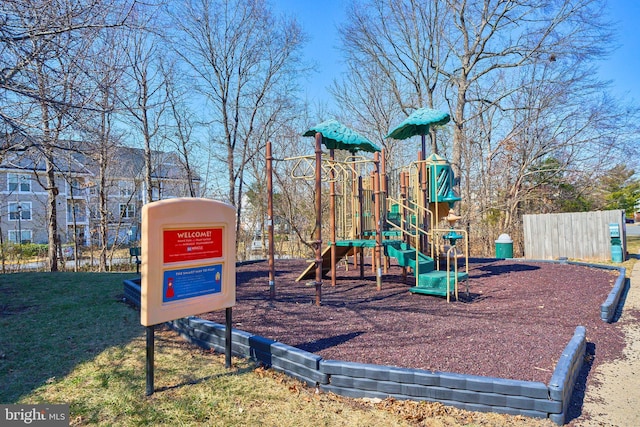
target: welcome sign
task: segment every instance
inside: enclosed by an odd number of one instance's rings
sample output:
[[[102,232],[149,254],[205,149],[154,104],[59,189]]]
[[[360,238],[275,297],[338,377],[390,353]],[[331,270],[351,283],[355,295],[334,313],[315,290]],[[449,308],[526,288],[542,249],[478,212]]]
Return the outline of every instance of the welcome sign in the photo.
[[[221,202],[198,198],[180,198],[154,202],[144,206],[142,212],[141,324],[149,326],[192,315],[232,307],[235,303],[235,208]]]
[[[164,262],[190,261],[209,258],[217,258],[222,256],[222,228],[209,228],[211,229],[177,230],[164,230],[163,234],[163,238],[165,246],[164,257]]]

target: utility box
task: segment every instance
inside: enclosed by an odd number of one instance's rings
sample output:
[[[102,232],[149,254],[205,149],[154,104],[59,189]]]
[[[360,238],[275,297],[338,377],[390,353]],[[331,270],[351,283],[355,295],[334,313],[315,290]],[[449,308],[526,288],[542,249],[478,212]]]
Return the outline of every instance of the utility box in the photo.
[[[513,258],[513,241],[508,234],[501,234],[495,242],[496,249],[495,250],[496,254],[496,258],[503,259],[509,258]]]
[[[621,263],[624,259],[620,236],[620,228],[618,223],[609,223],[609,231],[611,242],[611,258],[612,262]]]
[[[613,238],[620,238],[620,233],[619,224],[617,223],[610,223],[609,225],[609,229],[610,237]]]

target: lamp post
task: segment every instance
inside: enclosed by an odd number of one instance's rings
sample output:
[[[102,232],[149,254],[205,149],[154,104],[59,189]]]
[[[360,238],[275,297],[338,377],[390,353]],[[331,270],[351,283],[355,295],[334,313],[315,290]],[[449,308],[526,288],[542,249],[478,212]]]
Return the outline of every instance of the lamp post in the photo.
[[[22,209],[21,204],[18,204],[17,208],[18,216],[18,229],[19,235],[18,240],[19,238],[19,244],[22,245],[22,236],[21,223]]]

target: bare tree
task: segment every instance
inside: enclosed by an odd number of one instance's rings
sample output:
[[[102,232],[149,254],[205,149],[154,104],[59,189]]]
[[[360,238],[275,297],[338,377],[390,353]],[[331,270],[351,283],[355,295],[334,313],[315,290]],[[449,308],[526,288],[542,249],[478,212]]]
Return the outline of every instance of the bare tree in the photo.
[[[494,206],[501,210],[499,228],[507,232],[518,233],[524,206],[531,206],[533,201],[544,199],[548,202],[561,194],[553,185],[559,180],[566,180],[570,173],[572,182],[589,183],[588,177],[594,178],[607,169],[612,160],[619,157],[619,146],[616,142],[624,134],[635,127],[631,122],[637,114],[621,114],[622,109],[612,108],[616,102],[600,92],[588,76],[590,70],[575,66],[571,71],[547,62],[536,67],[532,66],[522,73],[523,78],[528,80],[521,91],[511,94],[509,101],[513,128],[494,148],[488,158],[500,172],[494,185],[501,197],[494,201]],[[552,195],[543,191],[553,189]]]
[[[192,197],[197,197],[200,195],[197,190],[195,185],[198,174],[196,171],[198,162],[196,161],[198,152],[202,149],[198,146],[194,132],[199,124],[194,114],[188,106],[186,101],[187,95],[187,91],[181,88],[177,77],[177,73],[173,64],[163,67],[166,94],[166,98],[168,106],[170,119],[165,128],[164,136],[175,148],[179,156],[182,168],[185,172],[188,183],[188,194]]]
[[[589,0],[530,1],[525,2],[508,0],[499,1],[487,0],[480,2],[468,2],[464,0],[446,0],[445,5],[453,26],[449,28],[445,40],[451,53],[447,63],[438,70],[447,80],[445,94],[453,119],[452,167],[458,176],[461,170],[462,154],[466,144],[465,125],[470,119],[467,112],[471,104],[476,104],[471,108],[476,111],[496,105],[500,106],[504,99],[519,88],[514,86],[498,91],[491,90],[496,79],[500,79],[505,73],[515,70],[518,74],[524,68],[542,60],[553,60],[567,56],[584,59],[578,64],[584,65],[585,61],[601,57],[609,48],[607,41],[610,37],[609,31],[602,27],[602,3]]]
[[[521,212],[523,200],[536,193],[530,185],[539,163],[550,157],[559,158],[562,171],[597,167],[595,152],[603,159],[624,130],[595,126],[595,122],[620,123],[620,116],[603,107],[602,100],[595,97],[595,89],[602,90],[603,85],[591,79],[594,60],[601,59],[610,49],[611,34],[604,21],[603,4],[593,0],[478,0],[369,0],[353,4],[351,19],[342,30],[346,59],[353,69],[372,66],[377,70],[357,76],[363,80],[354,84],[363,92],[374,86],[387,88],[402,111],[424,106],[442,108],[447,105],[453,121],[451,145],[432,146],[432,150],[446,148],[456,175],[462,181],[463,211],[467,223],[483,227],[513,230]]]
[[[24,70],[30,74],[34,90],[34,103],[38,106],[31,111],[30,125],[34,132],[38,126],[40,145],[36,145],[41,152],[45,163],[45,174],[43,186],[48,193],[47,210],[47,219],[49,242],[49,271],[58,271],[58,256],[60,245],[60,233],[58,229],[57,197],[59,193],[57,178],[60,172],[56,157],[56,148],[61,146],[61,141],[70,134],[88,100],[81,91],[86,87],[86,75],[82,72],[87,58],[87,52],[92,38],[78,34],[75,38],[66,32],[63,37],[58,37],[54,40],[32,40],[35,49],[42,53],[32,65]],[[50,47],[39,47],[41,43]]]
[[[0,34],[0,55],[4,65],[0,75],[0,86],[3,102],[0,106],[0,119],[11,131],[20,135],[32,146],[40,151],[46,162],[46,169],[44,187],[48,192],[47,215],[49,242],[49,270],[58,271],[59,236],[56,199],[59,192],[56,181],[58,170],[54,153],[60,140],[71,135],[77,127],[79,118],[93,94],[87,82],[87,67],[90,59],[89,48],[96,34],[101,30],[122,25],[128,16],[130,3],[95,0],[76,2],[54,2],[43,0],[26,0],[22,1],[6,1],[2,3]]]
[[[601,11],[599,3],[592,0],[533,1],[495,0],[469,1],[465,0],[372,0],[364,2],[354,2],[351,11],[352,18],[341,31],[348,62],[358,65],[373,64],[381,71],[372,75],[379,79],[387,79],[385,85],[392,93],[400,109],[406,114],[419,107],[437,107],[447,103],[453,119],[452,165],[458,176],[460,171],[463,146],[467,141],[464,130],[471,104],[478,104],[477,111],[484,105],[498,105],[509,92],[487,93],[493,79],[497,78],[507,70],[523,67],[542,57],[560,56],[564,54],[594,58],[606,51],[608,32],[600,26],[599,15]],[[364,85],[374,83],[369,79]]]
[[[67,56],[74,54],[75,50],[69,51],[64,48],[72,47],[73,43],[98,32],[123,26],[128,18],[135,1],[91,0],[69,3],[59,3],[48,0],[4,0],[0,6],[0,58],[3,64],[0,74],[0,89],[3,101],[0,105],[0,123],[7,132],[21,134],[21,147],[26,140],[37,145],[37,139],[33,136],[34,129],[28,119],[33,107],[25,101],[38,99],[39,95],[32,77],[34,68],[38,63],[49,72],[56,72],[47,67],[46,61],[56,58],[56,54]],[[55,99],[45,98],[41,100],[56,105],[64,106],[66,104]]]
[[[109,254],[109,231],[111,219],[109,203],[109,193],[112,189],[110,183],[110,178],[113,172],[117,150],[123,139],[122,131],[117,130],[115,123],[119,115],[123,113],[120,94],[124,91],[124,72],[126,68],[126,60],[122,54],[126,41],[124,32],[104,34],[95,46],[93,69],[94,83],[96,90],[93,106],[84,126],[84,135],[90,146],[83,154],[92,161],[87,164],[92,164],[95,181],[89,184],[97,198],[97,202],[90,223],[94,229],[92,233],[97,236],[99,252],[98,257],[98,271],[107,271]],[[113,244],[112,251],[117,247]]]
[[[345,79],[339,86],[343,86],[338,99],[356,116],[379,135],[377,139],[383,139],[392,124],[397,124],[415,109],[423,107],[435,108],[444,101],[436,98],[436,91],[443,77],[439,72],[447,58],[443,39],[448,16],[442,1],[400,0],[373,0],[368,1],[354,1],[349,8],[350,21],[340,30],[343,51],[346,57],[349,70]],[[434,132],[431,136],[431,149],[435,154],[439,151]],[[393,152],[395,142],[387,141],[382,143]],[[364,121],[362,115],[370,113],[370,119]],[[378,122],[375,126],[369,123],[372,119]],[[367,129],[361,129],[365,134]]]
[[[330,91],[343,111],[347,111],[342,121],[363,135],[367,136],[378,145],[385,148],[389,168],[393,169],[395,165],[405,164],[402,160],[406,160],[405,151],[406,144],[384,138],[398,117],[403,116],[390,89],[385,85],[386,79],[376,77],[380,70],[367,64],[357,64],[349,63],[348,67],[349,71],[343,80],[339,82],[335,81]],[[362,85],[363,81],[369,81],[370,85]],[[411,152],[410,156],[415,156],[415,152]]]
[[[227,178],[226,186],[228,202],[236,206],[238,231],[241,223],[245,166],[260,149],[258,142],[261,112],[269,106],[281,102],[283,93],[291,96],[296,90],[295,80],[301,69],[298,55],[304,39],[302,32],[295,21],[273,16],[264,0],[240,1],[190,0],[179,10],[172,11],[179,32],[176,36],[177,52],[190,67],[196,79],[198,89],[211,109],[210,116],[213,137],[212,144],[220,146],[221,150],[213,149],[220,164],[225,166]]]
[[[137,19],[139,27],[130,33],[130,42],[128,47],[125,51],[128,63],[128,67],[125,73],[129,81],[129,91],[127,96],[122,97],[122,101],[128,114],[129,121],[141,139],[145,155],[144,177],[145,187],[144,203],[153,202],[152,161],[152,151],[159,149],[160,141],[158,135],[167,104],[165,85],[165,77],[162,71],[162,39],[152,31],[154,24],[154,17],[140,13]]]

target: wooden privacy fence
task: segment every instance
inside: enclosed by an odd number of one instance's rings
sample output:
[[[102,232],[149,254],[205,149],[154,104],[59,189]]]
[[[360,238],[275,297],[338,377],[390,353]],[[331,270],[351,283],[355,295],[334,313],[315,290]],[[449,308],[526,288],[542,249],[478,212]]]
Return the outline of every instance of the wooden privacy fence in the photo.
[[[617,223],[619,227],[622,246],[622,253],[626,255],[626,239],[625,214],[623,210],[549,214],[524,215],[523,220],[524,242],[524,254],[526,259],[556,259],[563,257],[573,259],[606,261],[611,260],[611,241],[609,224]]]

